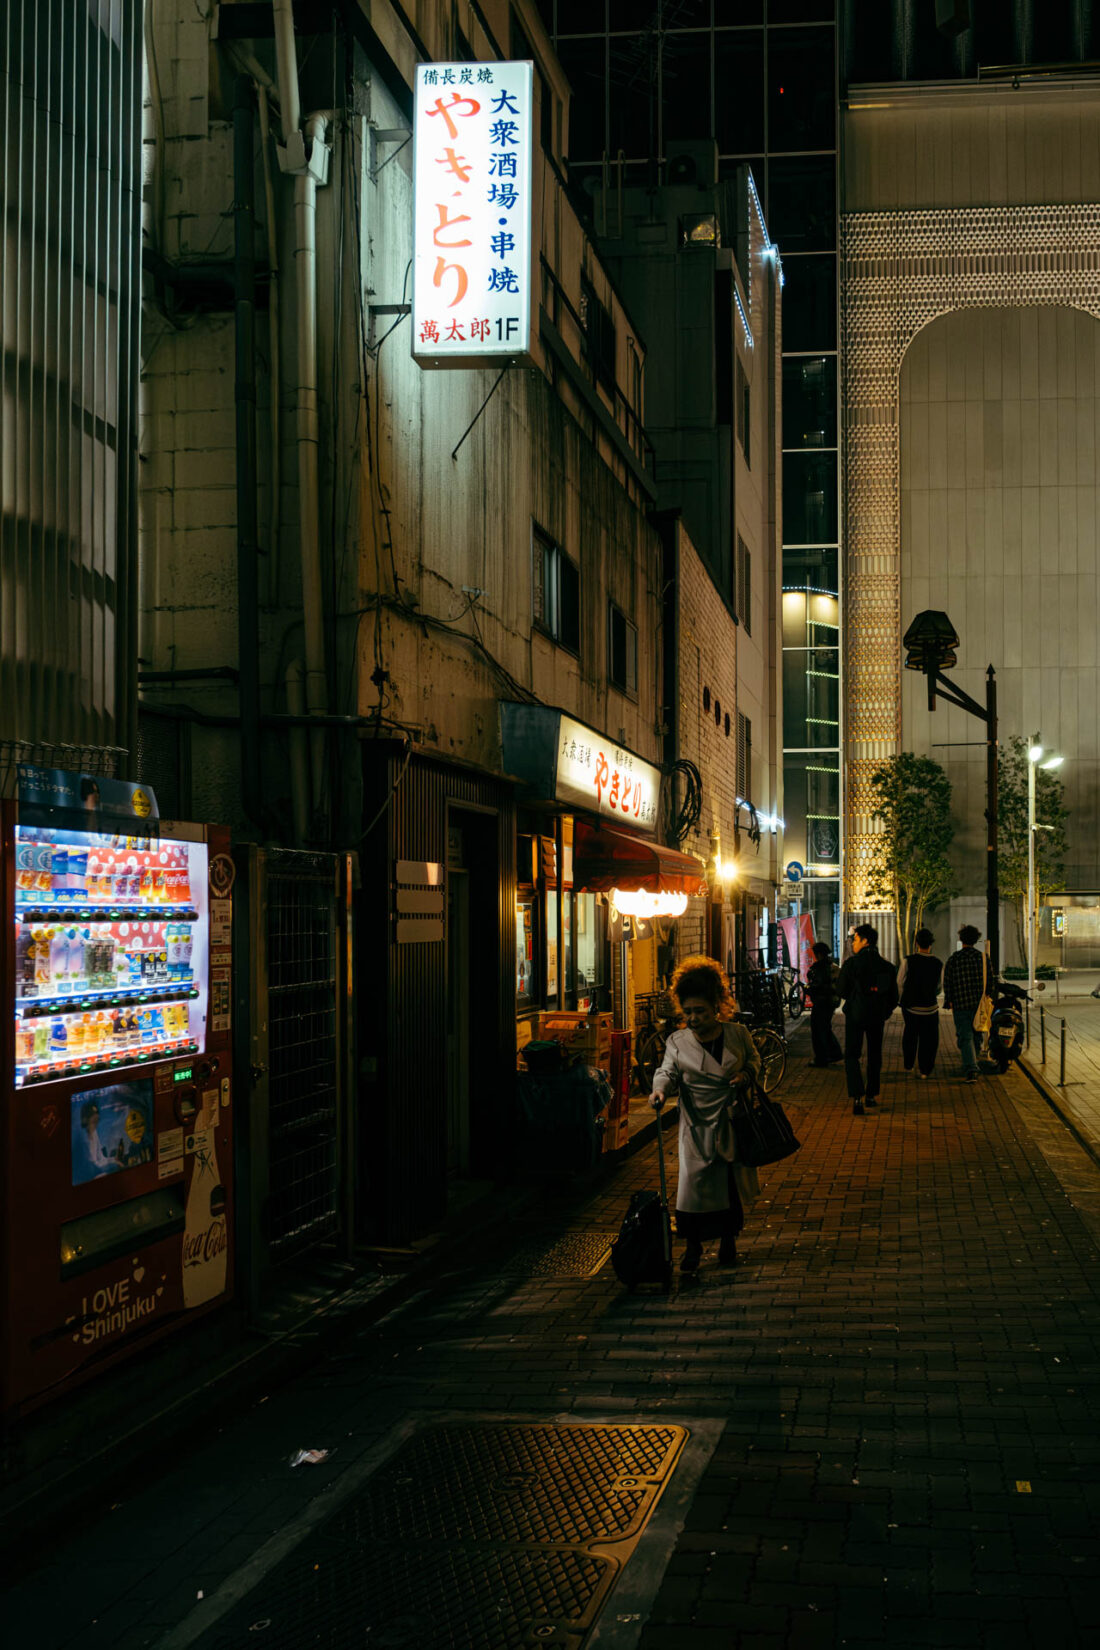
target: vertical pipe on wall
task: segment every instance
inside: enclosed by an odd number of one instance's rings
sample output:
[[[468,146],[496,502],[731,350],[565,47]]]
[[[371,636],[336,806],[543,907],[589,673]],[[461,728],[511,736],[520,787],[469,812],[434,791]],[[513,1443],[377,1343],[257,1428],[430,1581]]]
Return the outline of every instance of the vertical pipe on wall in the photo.
[[[268,92],[265,86],[258,82],[257,89],[265,202],[266,231],[268,258],[268,301],[270,425],[270,506],[266,566],[266,598],[273,605],[279,605],[279,549],[281,518],[281,356],[278,245],[275,194],[272,166]]]
[[[247,816],[258,826],[262,818],[262,773],[261,769],[256,474],[255,258],[254,251],[253,105],[251,81],[243,75],[236,78],[233,114],[234,158],[234,248],[237,565],[240,738],[241,799]]]
[[[309,835],[310,813],[310,794],[308,748],[305,727],[298,725],[290,728],[288,733],[290,760],[291,794],[295,840],[298,846],[304,845]],[[286,693],[288,710],[293,716],[304,717],[307,711],[304,670],[300,659],[294,659],[286,670]]]
[[[318,390],[317,386],[316,197],[318,182],[327,182],[327,154],[324,141],[329,116],[321,112],[310,113],[300,134],[301,110],[292,0],[272,0],[283,142],[279,164],[295,178],[294,206],[297,349],[296,409],[299,489],[299,525],[303,620],[305,636],[305,691],[309,714],[321,717],[327,713],[328,701],[320,538]],[[325,734],[319,725],[311,737],[312,801],[314,816],[322,818],[325,799]]]
[[[310,715],[324,716],[328,708],[320,537],[319,462],[320,438],[317,375],[317,259],[316,226],[317,177],[308,167],[308,158],[316,144],[323,147],[327,121],[323,114],[311,114],[306,123],[307,170],[295,176],[295,263],[297,279],[297,425],[303,616],[305,635],[306,699]],[[320,727],[313,734],[311,744],[312,793],[315,812],[321,813],[324,799],[324,733]]]
[[[300,100],[292,0],[273,0],[273,13],[280,110],[284,140],[301,125]]]

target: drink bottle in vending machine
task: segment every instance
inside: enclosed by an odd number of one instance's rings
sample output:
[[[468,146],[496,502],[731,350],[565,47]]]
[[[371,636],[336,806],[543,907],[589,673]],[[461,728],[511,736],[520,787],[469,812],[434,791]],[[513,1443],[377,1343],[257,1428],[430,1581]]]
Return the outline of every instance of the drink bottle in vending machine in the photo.
[[[11,1104],[2,1134],[4,1198],[2,1258],[7,1280],[0,1367],[4,1413],[27,1410],[231,1298],[233,1283],[231,1000],[233,868],[227,831],[215,826],[160,821],[149,789],[107,778],[28,769],[20,771],[20,799],[0,803],[0,865],[8,950],[4,978],[12,981],[3,1057]]]

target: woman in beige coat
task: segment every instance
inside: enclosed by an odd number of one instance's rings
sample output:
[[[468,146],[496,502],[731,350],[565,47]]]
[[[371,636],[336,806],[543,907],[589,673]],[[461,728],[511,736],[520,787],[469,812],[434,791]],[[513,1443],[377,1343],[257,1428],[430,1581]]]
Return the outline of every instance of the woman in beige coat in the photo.
[[[663,1060],[654,1078],[652,1104],[658,1109],[670,1089],[678,1088],[680,1108],[677,1230],[687,1243],[680,1270],[688,1274],[698,1271],[704,1241],[719,1238],[718,1264],[736,1265],[736,1239],[743,1226],[745,1205],[753,1202],[758,1190],[755,1170],[737,1163],[730,1110],[738,1091],[759,1079],[762,1060],[746,1028],[730,1019],[736,1009],[724,971],[710,958],[699,956],[686,959],[676,971],[671,984],[687,1026],[669,1036]]]

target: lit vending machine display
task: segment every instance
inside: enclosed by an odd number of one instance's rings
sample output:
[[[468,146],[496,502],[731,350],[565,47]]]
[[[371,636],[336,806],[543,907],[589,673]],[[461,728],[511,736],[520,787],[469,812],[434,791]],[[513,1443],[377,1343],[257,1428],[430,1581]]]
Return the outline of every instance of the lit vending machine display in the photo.
[[[19,824],[15,828],[15,1085],[21,1087],[204,1052],[207,1020],[207,847],[205,843]]]

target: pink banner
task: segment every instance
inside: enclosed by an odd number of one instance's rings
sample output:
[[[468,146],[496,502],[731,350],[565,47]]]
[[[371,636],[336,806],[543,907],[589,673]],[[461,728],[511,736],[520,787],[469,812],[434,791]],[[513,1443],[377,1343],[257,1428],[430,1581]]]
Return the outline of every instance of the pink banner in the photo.
[[[789,962],[792,967],[796,967],[803,982],[807,980],[809,968],[813,961],[812,948],[816,940],[813,915],[805,913],[797,917],[781,919],[779,925],[783,932]]]

